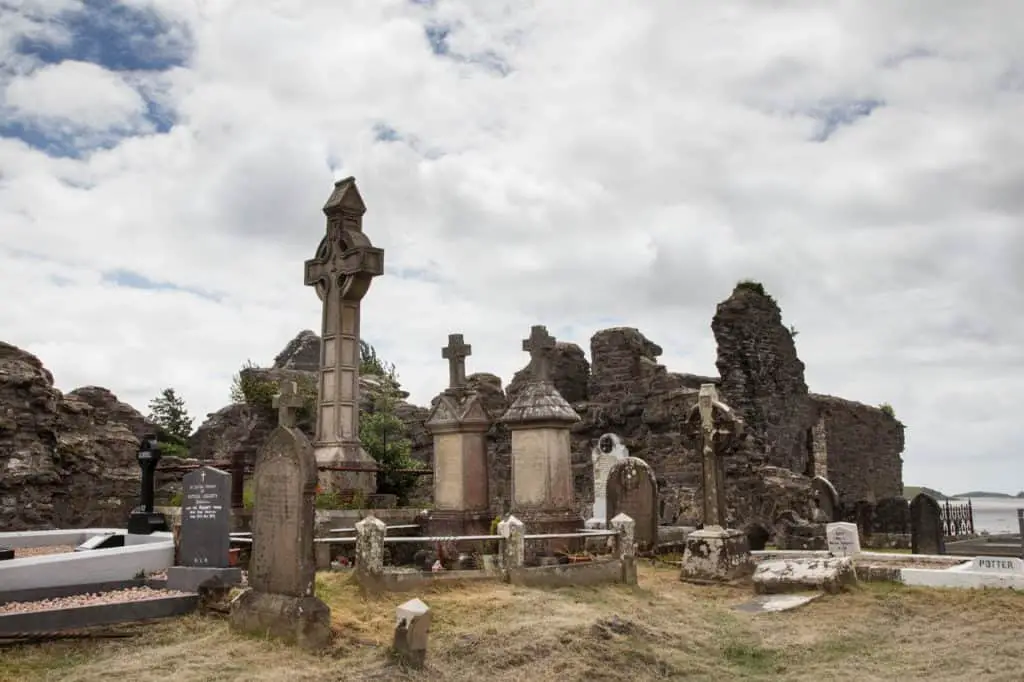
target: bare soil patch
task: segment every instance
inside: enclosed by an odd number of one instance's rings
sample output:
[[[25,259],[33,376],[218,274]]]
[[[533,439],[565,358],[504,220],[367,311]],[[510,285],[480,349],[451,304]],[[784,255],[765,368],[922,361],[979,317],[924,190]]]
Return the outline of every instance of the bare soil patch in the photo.
[[[0,680],[94,682],[114,678],[140,682],[189,681],[418,680],[475,681],[674,680],[950,680],[973,679],[1019,681],[1024,647],[1024,595],[1006,591],[927,590],[882,583],[866,584],[851,593],[821,598],[804,607],[784,613],[749,615],[730,608],[753,597],[750,588],[702,587],[679,583],[677,570],[642,565],[639,587],[531,589],[499,584],[447,584],[415,594],[365,595],[348,576],[323,574],[318,581],[318,593],[332,608],[332,617],[339,634],[331,652],[313,656],[271,641],[233,634],[223,619],[197,615],[131,629],[143,635],[130,640],[49,643],[8,648],[0,654]],[[427,671],[411,672],[392,667],[387,658],[396,606],[415,595],[434,609]]]

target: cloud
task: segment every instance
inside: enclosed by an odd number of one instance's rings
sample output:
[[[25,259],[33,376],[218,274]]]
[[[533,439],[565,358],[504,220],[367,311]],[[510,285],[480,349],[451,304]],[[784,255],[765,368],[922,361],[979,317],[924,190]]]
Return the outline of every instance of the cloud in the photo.
[[[108,386],[141,409],[164,386],[175,386],[199,415],[225,404],[231,375],[248,358],[265,363],[300,329],[318,327],[319,301],[302,283],[302,261],[312,256],[325,227],[320,209],[337,177],[354,174],[369,208],[364,225],[374,243],[385,248],[385,275],[375,281],[364,303],[363,330],[421,404],[443,387],[447,374],[438,352],[449,332],[463,332],[475,350],[468,367],[509,377],[526,361],[519,342],[537,322],[586,348],[594,330],[617,323],[637,326],[666,349],[663,361],[675,371],[715,372],[710,316],[738,279],[759,278],[782,305],[785,322],[795,326],[811,389],[873,404],[889,401],[909,427],[904,480],[939,488],[1023,488],[1024,466],[1006,460],[1018,441],[1012,406],[1024,399],[1022,303],[1024,136],[1018,123],[1024,100],[1024,5],[1006,0],[970,5],[775,2],[691,3],[609,1],[599,13],[580,0],[556,3],[381,0],[377,2],[183,3],[171,0],[15,5],[0,20],[23,38],[0,41],[3,86],[30,119],[36,127],[0,130],[0,291],[20,291],[14,305],[0,308],[5,339],[38,353],[65,389],[88,383]],[[84,9],[112,17],[105,42]],[[117,130],[95,145],[88,131]]]

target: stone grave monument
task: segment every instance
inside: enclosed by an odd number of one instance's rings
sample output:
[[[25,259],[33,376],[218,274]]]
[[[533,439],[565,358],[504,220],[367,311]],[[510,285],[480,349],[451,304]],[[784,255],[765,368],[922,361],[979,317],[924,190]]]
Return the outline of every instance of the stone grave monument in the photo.
[[[248,581],[250,587],[232,603],[230,623],[237,630],[263,636],[268,635],[310,649],[321,649],[329,644],[332,636],[329,607],[314,595],[315,580],[314,531],[314,496],[317,483],[317,469],[312,446],[301,430],[295,427],[295,406],[291,401],[275,399],[279,409],[279,425],[272,433],[258,454],[254,478],[253,542]],[[281,395],[295,395],[293,385],[281,391]]]
[[[736,445],[743,432],[743,422],[730,408],[719,400],[714,384],[703,384],[699,390],[698,399],[688,418],[688,423],[699,427],[702,464],[703,510],[703,527],[687,536],[680,576],[682,580],[694,582],[727,582],[752,574],[754,567],[746,534],[738,530],[728,528],[725,488],[724,456]]]
[[[625,514],[635,522],[634,537],[638,551],[644,552],[654,550],[658,540],[658,489],[655,472],[644,460],[634,457],[627,457],[613,464],[607,479],[607,504],[606,515],[608,522],[620,514]]]
[[[945,554],[945,539],[940,507],[937,501],[925,493],[920,493],[913,498],[910,504],[912,553],[917,554],[938,555]]]
[[[363,450],[359,437],[360,307],[373,279],[383,273],[383,250],[373,246],[363,231],[362,220],[366,207],[356,187],[354,178],[350,177],[337,182],[323,210],[327,218],[326,234],[319,244],[314,258],[305,262],[305,285],[313,286],[322,303],[322,337],[316,418],[315,455],[318,464],[359,468],[363,471],[324,471],[320,480],[326,490],[355,490],[367,495],[376,493],[376,462]]]
[[[159,531],[169,531],[166,516],[154,510],[155,496],[155,472],[161,456],[156,435],[146,435],[141,440],[137,456],[141,471],[140,507],[132,512],[129,517],[127,527],[127,532],[133,534],[142,534],[146,535]]]
[[[475,535],[486,535],[490,533],[490,508],[486,434],[491,425],[491,420],[479,395],[466,387],[465,358],[471,355],[471,346],[464,343],[462,334],[450,334],[447,348],[442,348],[442,358],[449,361],[449,387],[438,396],[425,426],[433,435],[434,505],[428,520],[428,534],[432,536]]]
[[[180,537],[178,564],[167,569],[167,581],[168,589],[195,593],[203,583],[212,579],[224,586],[235,585],[241,583],[241,569],[231,567],[229,562],[231,519],[231,474],[212,467],[204,466],[183,476],[183,496],[181,508]]]
[[[839,496],[833,485],[825,478],[821,476],[816,476],[810,481],[814,497],[815,509],[814,516],[811,520],[817,523],[831,523],[837,521],[839,516]]]
[[[525,524],[528,532],[538,534],[578,532],[584,525],[575,505],[571,456],[570,428],[581,419],[555,387],[550,378],[550,365],[556,342],[543,326],[533,326],[529,339],[523,340],[523,349],[531,354],[531,377],[501,419],[511,432],[512,483],[512,513]]]
[[[840,522],[826,524],[826,531],[828,551],[833,556],[840,557],[853,556],[861,552],[860,538],[858,526],[854,523]]]
[[[629,456],[629,451],[618,436],[612,433],[608,433],[601,436],[592,451],[591,456],[594,477],[593,490],[594,499],[591,517],[585,523],[585,527],[589,529],[606,529],[609,516],[607,512],[607,490],[608,474],[615,463]]]

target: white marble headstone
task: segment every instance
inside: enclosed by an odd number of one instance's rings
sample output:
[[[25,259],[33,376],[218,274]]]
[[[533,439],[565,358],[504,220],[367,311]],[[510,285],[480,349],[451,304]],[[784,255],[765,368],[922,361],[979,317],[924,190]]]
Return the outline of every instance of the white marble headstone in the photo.
[[[584,525],[588,528],[604,529],[606,523],[607,507],[607,481],[609,472],[615,463],[629,456],[629,451],[618,436],[612,433],[608,433],[601,436],[592,451],[592,459],[594,475],[594,502],[591,517]]]
[[[847,522],[835,522],[826,525],[827,544],[829,553],[837,557],[852,556],[860,553],[861,549],[858,528],[856,524]]]

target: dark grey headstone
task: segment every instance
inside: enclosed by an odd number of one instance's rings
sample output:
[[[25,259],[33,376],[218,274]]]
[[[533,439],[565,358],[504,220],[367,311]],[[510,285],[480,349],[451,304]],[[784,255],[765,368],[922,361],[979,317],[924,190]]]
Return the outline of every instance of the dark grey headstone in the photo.
[[[653,470],[644,460],[633,457],[627,457],[613,464],[608,474],[607,487],[607,527],[611,528],[611,520],[620,513],[624,513],[635,521],[635,539],[638,549],[643,552],[654,549],[658,539],[658,491],[656,477]]]
[[[937,501],[925,493],[919,493],[912,501],[910,505],[912,545],[912,554],[919,554],[940,555],[945,553],[944,531],[941,514],[941,509]]]
[[[187,474],[183,480],[183,495],[180,537],[179,562],[182,566],[209,568],[224,568],[229,566],[231,510],[231,474],[211,467],[203,467]]]
[[[7,547],[0,547],[0,560],[10,560],[14,559],[14,549]]]

